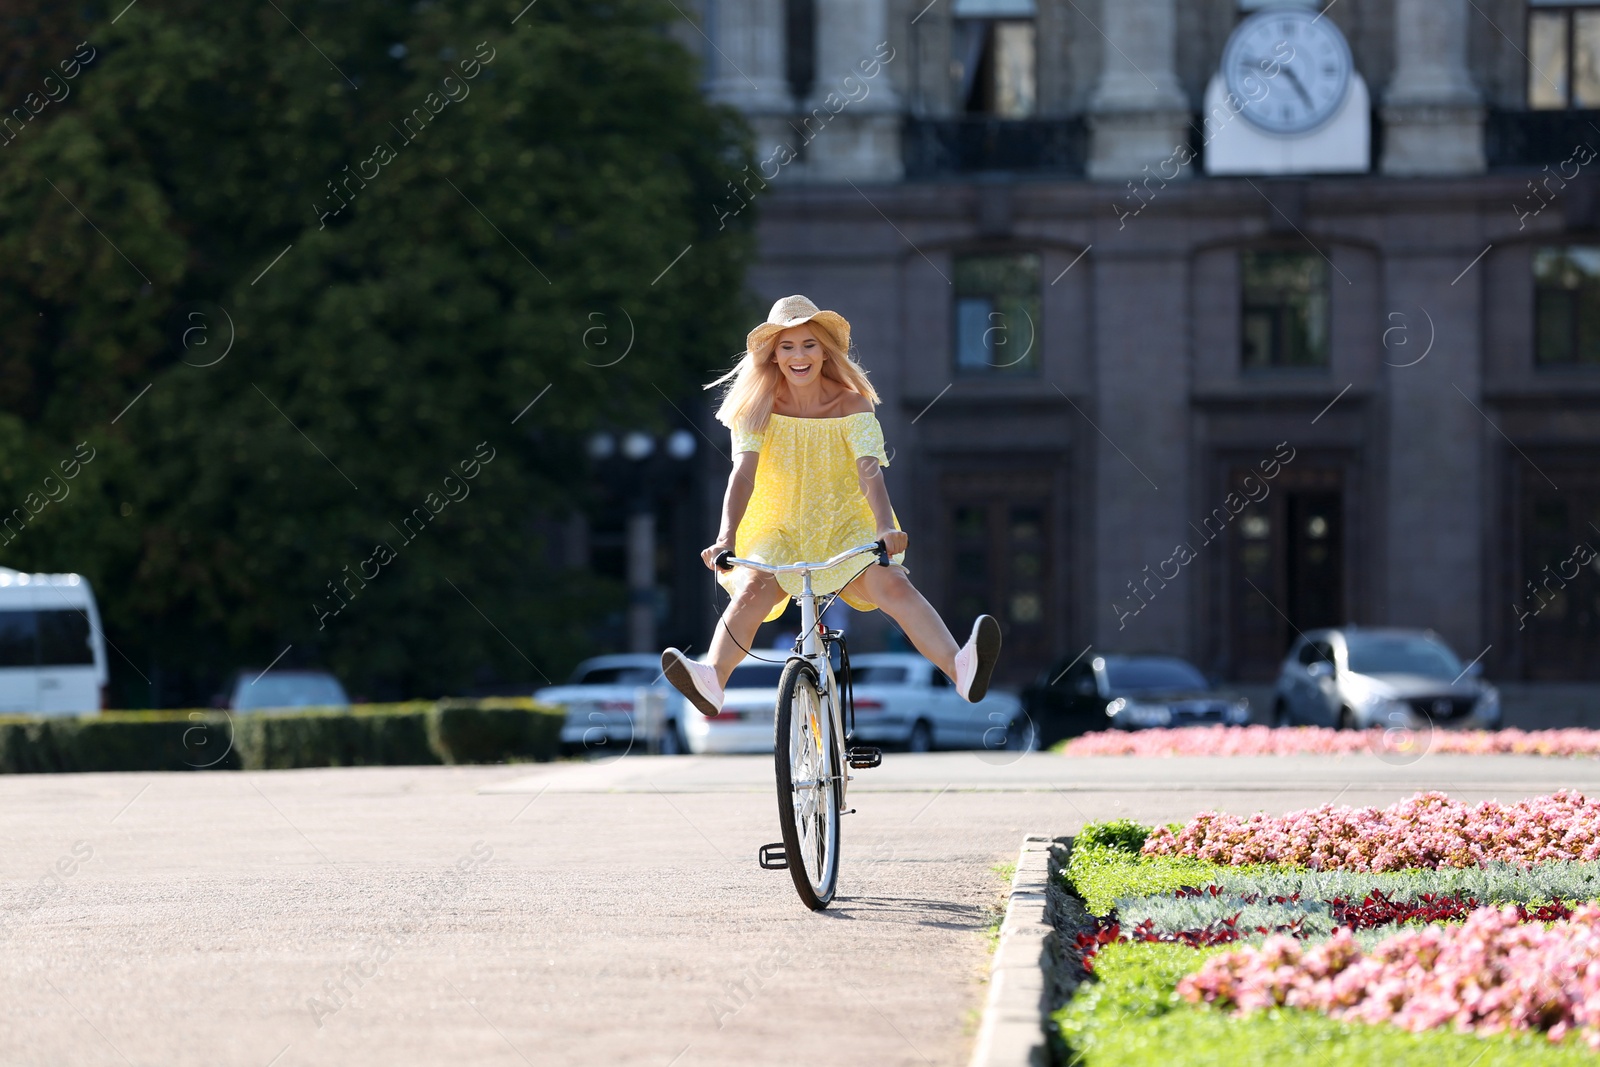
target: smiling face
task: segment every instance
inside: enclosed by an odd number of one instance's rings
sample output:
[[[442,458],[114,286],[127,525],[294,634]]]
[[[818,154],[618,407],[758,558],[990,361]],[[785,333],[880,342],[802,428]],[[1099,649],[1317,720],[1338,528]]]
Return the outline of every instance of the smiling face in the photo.
[[[824,346],[808,325],[801,325],[785,330],[777,335],[773,347],[772,356],[791,388],[812,386],[822,378],[822,368],[827,356]]]

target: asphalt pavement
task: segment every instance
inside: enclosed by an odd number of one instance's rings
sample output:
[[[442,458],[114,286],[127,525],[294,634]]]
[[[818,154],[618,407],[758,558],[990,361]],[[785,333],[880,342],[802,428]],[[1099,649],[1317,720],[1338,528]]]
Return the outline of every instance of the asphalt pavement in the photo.
[[[1025,833],[1071,834],[1085,821],[1125,816],[1152,822],[1182,819],[1204,808],[1280,811],[1323,803],[1387,803],[1426,787],[1473,799],[1510,799],[1563,787],[1600,792],[1600,760],[1430,756],[1399,766],[1373,756],[1215,759],[1070,759],[1043,754],[889,754],[882,768],[855,773],[838,901],[818,915],[800,905],[787,874],[757,868],[756,846],[778,839],[770,757],[626,757],[608,762],[461,768],[368,768],[249,773],[23,775],[0,780],[0,1064],[286,1067],[374,1064],[642,1064],[658,1067],[752,1063],[963,1064],[970,1054],[988,961],[988,930],[1006,881],[991,868],[1014,859]]]

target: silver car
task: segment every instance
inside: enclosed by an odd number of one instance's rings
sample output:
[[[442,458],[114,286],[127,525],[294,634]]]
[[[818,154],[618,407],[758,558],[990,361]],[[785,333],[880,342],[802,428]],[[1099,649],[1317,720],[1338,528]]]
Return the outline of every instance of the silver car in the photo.
[[[1483,680],[1479,663],[1464,664],[1432,631],[1347,627],[1307,632],[1292,646],[1280,670],[1273,707],[1275,725],[1317,725],[1341,729],[1390,728],[1498,729],[1502,724],[1499,691]]]
[[[562,749],[568,753],[585,752],[597,755],[647,751],[649,740],[638,701],[647,694],[653,695],[660,710],[658,744],[662,755],[676,755],[683,751],[681,726],[685,701],[663,678],[658,656],[650,653],[602,655],[580,662],[567,684],[543,688],[533,693],[533,700],[563,708],[567,715],[561,734]]]

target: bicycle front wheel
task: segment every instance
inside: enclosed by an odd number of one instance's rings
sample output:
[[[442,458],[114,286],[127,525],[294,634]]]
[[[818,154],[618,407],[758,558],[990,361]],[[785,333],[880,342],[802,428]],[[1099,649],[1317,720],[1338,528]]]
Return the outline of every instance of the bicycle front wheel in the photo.
[[[840,795],[840,757],[835,744],[832,724],[824,717],[816,673],[810,664],[800,659],[790,659],[781,677],[775,716],[775,762],[780,825],[789,869],[800,898],[812,910],[825,909],[835,893],[839,862]]]

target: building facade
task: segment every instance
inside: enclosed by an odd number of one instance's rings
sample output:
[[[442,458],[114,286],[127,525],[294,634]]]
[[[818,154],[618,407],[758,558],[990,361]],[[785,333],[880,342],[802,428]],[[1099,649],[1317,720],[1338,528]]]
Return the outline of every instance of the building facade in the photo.
[[[1024,683],[1085,649],[1174,652],[1231,681],[1269,679],[1297,630],[1344,622],[1430,627],[1499,680],[1600,682],[1600,64],[1600,5],[1509,0],[1343,0],[1324,8],[1212,0],[706,0],[686,41],[705,55],[709,94],[742,110],[756,132],[761,254],[750,284],[764,300],[801,292],[851,319],[858,356],[882,394],[891,496],[911,539],[907,563],[919,587],[955,626],[990,610],[1006,628],[1002,682]],[[892,643],[884,618],[854,619],[862,644]],[[714,512],[722,484],[712,478],[705,507]]]

